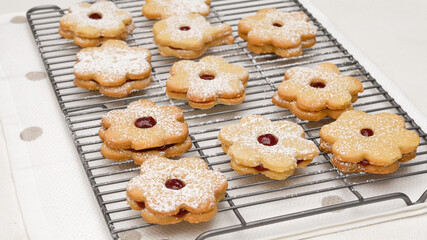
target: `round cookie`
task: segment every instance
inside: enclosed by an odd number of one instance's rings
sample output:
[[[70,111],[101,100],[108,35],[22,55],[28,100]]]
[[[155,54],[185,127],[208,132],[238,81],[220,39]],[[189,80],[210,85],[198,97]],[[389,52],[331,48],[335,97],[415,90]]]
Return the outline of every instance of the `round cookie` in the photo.
[[[371,115],[361,111],[352,110],[344,113],[334,122],[323,126],[320,131],[321,141],[320,148],[325,152],[334,154],[330,162],[341,171],[346,172],[367,172],[381,174],[386,174],[396,171],[399,167],[399,161],[408,161],[416,156],[416,150],[419,144],[420,140],[419,136],[413,131],[407,130],[403,118],[395,114],[389,113],[382,113]]]
[[[226,177],[222,174],[208,169],[208,165],[200,158],[185,158],[177,160],[156,157],[148,159],[141,165],[140,175],[134,178],[128,183],[126,191],[128,204],[132,209],[140,211],[143,219],[149,223],[162,225],[173,224],[183,221],[193,223],[204,222],[209,220],[215,216],[217,212],[217,208],[216,204],[224,197],[228,185]]]
[[[191,107],[205,109],[210,108],[219,103],[227,105],[232,105],[240,103],[245,99],[245,89],[249,75],[247,70],[241,66],[229,64],[225,59],[215,56],[206,56],[198,62],[184,60],[174,63],[170,72],[171,75],[166,82],[166,92],[169,97],[177,99],[187,99]]]

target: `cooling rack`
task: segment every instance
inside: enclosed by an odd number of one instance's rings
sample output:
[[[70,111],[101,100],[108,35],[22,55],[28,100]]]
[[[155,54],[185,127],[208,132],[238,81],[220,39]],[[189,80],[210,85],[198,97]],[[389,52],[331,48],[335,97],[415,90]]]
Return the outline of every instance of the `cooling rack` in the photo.
[[[236,106],[217,106],[209,110],[192,109],[185,101],[169,99],[165,94],[165,84],[170,67],[178,59],[160,56],[152,40],[152,26],[154,22],[141,16],[141,7],[145,1],[133,0],[115,0],[116,5],[132,13],[137,28],[126,40],[131,46],[141,46],[151,50],[154,82],[147,88],[133,93],[127,97],[119,99],[111,98],[73,86],[73,68],[76,54],[80,48],[74,45],[71,40],[61,38],[57,33],[59,18],[68,11],[53,5],[32,8],[27,13],[27,18],[57,99],[63,113],[89,181],[113,238],[118,239],[135,230],[142,231],[147,238],[151,238],[159,226],[146,224],[137,213],[126,206],[125,191],[126,183],[138,173],[138,166],[129,161],[115,162],[103,158],[99,153],[101,142],[97,133],[102,115],[111,110],[125,108],[128,103],[141,98],[149,99],[160,105],[172,104],[181,107],[189,124],[193,147],[184,157],[194,156],[204,159],[211,168],[222,172],[228,177],[229,186],[225,199],[220,202],[217,216],[208,223],[192,224],[180,223],[181,227],[191,230],[198,240],[262,226],[285,222],[290,224],[294,221],[322,216],[345,209],[361,209],[355,213],[360,217],[368,206],[397,200],[399,208],[423,202],[427,199],[426,185],[412,186],[409,192],[406,183],[419,181],[424,182],[427,177],[426,135],[412,119],[341,44],[296,0],[264,0],[260,1],[240,0],[212,0],[210,16],[206,17],[211,24],[227,23],[232,26],[236,39],[235,44],[211,48],[205,55],[218,55],[249,70],[250,74],[245,102]],[[417,132],[422,139],[417,154],[417,158],[407,163],[403,163],[398,171],[392,174],[380,176],[362,173],[342,174],[329,163],[329,155],[322,153],[306,169],[299,169],[295,175],[284,181],[271,180],[259,175],[238,175],[229,166],[229,158],[223,152],[217,138],[218,131],[224,126],[236,122],[243,116],[251,114],[263,115],[274,121],[285,120],[296,122],[304,128],[307,138],[319,144],[319,130],[324,124],[329,123],[331,119],[314,122],[299,120],[287,110],[272,105],[271,99],[288,68],[296,66],[310,66],[327,61],[336,64],[343,74],[354,76],[362,80],[365,90],[353,107],[370,113],[387,112],[396,113],[404,118],[408,128]],[[304,11],[318,28],[317,45],[305,50],[302,56],[290,58],[281,58],[271,54],[256,55],[246,50],[246,43],[237,36],[237,23],[242,17],[253,15],[261,8],[276,8],[282,11]],[[341,201],[330,204],[320,204],[312,200],[322,198],[326,194],[340,196]],[[165,231],[175,231],[175,237],[179,238],[179,229],[175,226],[162,226]]]

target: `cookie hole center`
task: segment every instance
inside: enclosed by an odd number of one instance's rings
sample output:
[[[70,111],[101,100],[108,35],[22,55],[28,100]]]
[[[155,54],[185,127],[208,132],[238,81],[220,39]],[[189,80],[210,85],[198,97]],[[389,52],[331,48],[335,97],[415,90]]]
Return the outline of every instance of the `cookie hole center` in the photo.
[[[184,186],[185,188],[185,184],[182,180],[178,179],[170,179],[166,181],[165,186],[170,189],[175,190],[179,190],[183,188]]]
[[[273,26],[276,27],[282,27],[283,25],[279,23],[273,23]]]
[[[102,14],[98,13],[92,13],[87,16],[91,19],[97,20],[102,19]]]
[[[188,26],[183,26],[179,28],[179,30],[184,31],[189,31],[191,28]]]
[[[365,160],[364,160],[360,162],[359,163],[363,166],[369,166],[370,165],[369,161]]]
[[[178,218],[185,216],[188,212],[189,213],[187,210],[181,209],[180,210],[176,215],[173,215]]]
[[[365,129],[361,129],[360,133],[362,133],[360,134],[366,137],[369,137],[374,135],[374,131],[372,129],[368,128],[363,128]]]
[[[316,80],[314,82],[313,80],[310,84],[311,87],[316,88],[325,88],[326,86],[326,84],[320,81]]]
[[[157,123],[157,122],[153,117],[149,116],[147,117],[142,117],[137,119],[134,124],[136,127],[146,129],[144,128],[149,128],[154,127]]]
[[[136,202],[136,203],[142,210],[145,209],[145,202]]]
[[[260,165],[259,165],[255,167],[253,167],[254,169],[260,172],[261,172],[265,171],[270,170],[262,166],[264,165],[260,164]]]
[[[204,80],[211,80],[215,79],[215,76],[210,74],[201,74],[199,77]]]
[[[278,143],[278,139],[275,135],[271,134],[265,134],[258,137],[257,140],[260,144],[262,144],[266,146],[273,146],[277,144]]]

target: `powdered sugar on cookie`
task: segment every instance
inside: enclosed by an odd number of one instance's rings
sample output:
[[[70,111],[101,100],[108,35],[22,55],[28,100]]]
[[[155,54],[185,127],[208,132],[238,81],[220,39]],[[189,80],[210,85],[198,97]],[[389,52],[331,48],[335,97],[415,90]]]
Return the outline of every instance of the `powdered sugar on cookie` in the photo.
[[[127,79],[141,79],[147,77],[151,71],[151,66],[150,62],[151,58],[151,54],[149,50],[141,47],[128,47],[124,41],[116,40],[109,40],[100,47],[82,49],[77,55],[77,62],[74,68],[74,73],[78,78],[86,80],[93,80],[98,82],[105,86],[119,86],[126,82]]]
[[[129,199],[136,201],[145,203],[145,208],[155,213],[166,215],[176,215],[181,208],[192,213],[197,213],[210,211],[215,207],[218,195],[224,192],[227,186],[227,180],[223,174],[208,169],[207,165],[202,159],[196,158],[186,158],[178,160],[171,160],[164,158],[153,158],[144,162],[141,167],[141,175],[134,178],[130,181],[127,187],[127,194]],[[165,183],[171,179],[179,179],[185,186],[177,190],[168,188]]]
[[[146,0],[146,4],[143,7],[142,11],[145,16],[150,19],[156,19],[160,18],[163,19],[167,18],[171,16],[184,15],[195,13],[205,16],[209,14],[210,10],[208,3],[211,1],[201,0]]]

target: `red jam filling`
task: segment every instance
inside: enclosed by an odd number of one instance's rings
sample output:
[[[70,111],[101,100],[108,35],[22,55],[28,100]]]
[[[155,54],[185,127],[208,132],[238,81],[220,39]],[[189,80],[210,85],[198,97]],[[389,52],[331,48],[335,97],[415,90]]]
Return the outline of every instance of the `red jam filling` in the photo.
[[[170,46],[168,47],[174,50],[184,50],[180,48],[175,48]]]
[[[179,214],[173,215],[178,218],[185,216],[188,212],[189,214],[189,212],[183,209],[179,209],[181,210],[177,213]]]
[[[178,29],[182,31],[187,31],[191,29],[189,26],[183,26]]]
[[[263,167],[263,165],[257,165],[259,166],[253,167],[253,168],[258,171],[260,172],[270,170],[268,169]]]
[[[320,82],[314,82],[310,83],[310,86],[314,88],[324,88],[326,85],[324,83]]]
[[[93,13],[88,16],[91,20],[92,19],[97,20],[102,19],[102,15],[101,15],[98,13]]]
[[[215,79],[215,76],[213,75],[207,74],[203,74],[199,76],[201,79],[206,80],[211,80]]]
[[[303,160],[297,160],[297,165],[298,165],[303,162],[305,161]]]
[[[153,117],[149,116],[150,117],[143,117],[139,118],[135,121],[134,125],[139,128],[150,128],[155,126],[157,122],[156,121]]]
[[[282,27],[284,25],[277,23],[273,23],[273,26],[278,27]]]
[[[141,209],[145,209],[145,202],[136,202],[136,203]]]
[[[154,150],[161,151],[165,151],[173,146],[175,144],[168,144],[170,145],[165,145],[160,147],[145,149],[140,150],[130,149],[129,150],[136,153],[140,152],[144,152]]]
[[[368,137],[373,136],[374,134],[373,130],[369,128],[365,128],[360,131],[360,132],[363,136]]]
[[[360,162],[359,163],[363,166],[369,166],[370,165],[369,161],[365,160],[364,160]]]
[[[186,184],[182,181],[178,179],[170,179],[166,181],[165,186],[170,189],[177,190],[182,189],[185,185]]]
[[[278,142],[278,141],[277,137],[272,134],[266,134],[259,136],[257,139],[259,143],[268,146],[273,146],[277,144]]]

